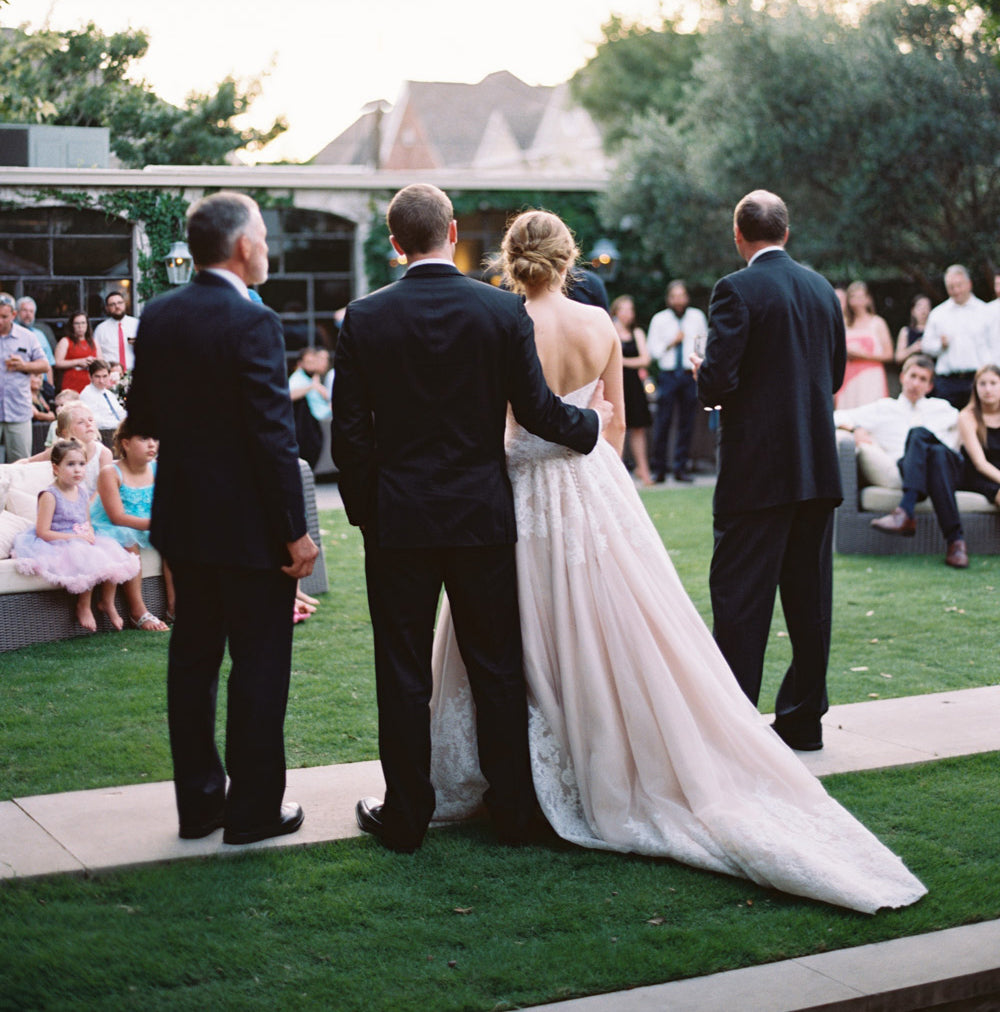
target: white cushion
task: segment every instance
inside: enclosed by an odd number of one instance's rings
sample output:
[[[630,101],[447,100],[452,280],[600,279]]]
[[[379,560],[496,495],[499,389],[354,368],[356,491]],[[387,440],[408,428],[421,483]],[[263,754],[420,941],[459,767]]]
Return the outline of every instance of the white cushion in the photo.
[[[0,465],[0,507],[5,504],[8,491],[13,487],[35,495],[40,491],[52,484],[54,478],[51,463],[46,461],[32,463],[16,462],[18,463]]]
[[[0,595],[8,593],[22,593],[43,590],[53,591],[53,585],[38,576],[29,576],[21,574],[16,571],[16,560],[6,559],[0,561]],[[142,549],[141,554],[142,577],[147,577],[160,575],[162,571],[162,563],[159,555],[154,549]]]
[[[18,488],[10,487],[7,492],[5,503],[5,510],[27,519],[33,524],[37,517],[37,493],[30,493]]]
[[[9,559],[14,539],[17,535],[33,526],[33,521],[17,515],[9,510],[3,510],[0,514],[0,559]]]
[[[862,510],[882,514],[890,513],[899,504],[901,497],[900,490],[876,486],[869,486],[861,490],[860,501]],[[998,511],[998,507],[981,494],[967,491],[957,491],[956,496],[956,503],[960,513],[964,514],[975,513],[994,513]],[[916,512],[921,513],[933,513],[933,506],[929,498],[917,503]]]
[[[857,452],[857,460],[862,476],[867,484],[892,489],[902,489],[901,476],[896,462],[879,446],[873,443],[858,445]]]

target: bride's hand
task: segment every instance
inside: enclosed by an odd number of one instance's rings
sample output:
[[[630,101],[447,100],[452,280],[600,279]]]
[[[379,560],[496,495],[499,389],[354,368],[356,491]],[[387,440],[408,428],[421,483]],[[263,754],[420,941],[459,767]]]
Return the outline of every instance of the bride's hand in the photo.
[[[600,425],[601,431],[607,428],[612,419],[614,408],[612,403],[604,399],[604,384],[603,380],[598,380],[588,406],[598,414],[600,421]]]

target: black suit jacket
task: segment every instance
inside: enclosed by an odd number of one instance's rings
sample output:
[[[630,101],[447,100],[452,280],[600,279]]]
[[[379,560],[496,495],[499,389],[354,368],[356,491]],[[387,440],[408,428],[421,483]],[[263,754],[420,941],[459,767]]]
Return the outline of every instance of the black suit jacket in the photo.
[[[713,510],[719,515],[820,498],[842,499],[832,414],[834,393],[842,383],[846,361],[845,329],[841,308],[831,285],[818,274],[796,263],[782,249],[763,253],[751,266],[720,279],[712,292],[705,357],[698,376],[698,395],[705,406],[720,406],[719,471]]]
[[[335,361],[332,434],[334,459],[340,472],[340,489],[350,521],[375,534],[380,547],[450,547],[507,544],[516,540],[512,495],[505,464],[504,431],[508,401],[521,425],[544,438],[586,453],[594,446],[599,433],[596,413],[565,405],[547,388],[534,345],[533,327],[520,297],[463,276],[455,267],[443,264],[414,265],[400,281],[350,304],[342,326]]]
[[[243,298],[226,279],[200,270],[190,284],[152,300],[143,311],[135,346],[136,364],[126,408],[139,432],[159,438],[160,447],[150,533],[152,543],[168,560],[272,569],[289,561],[285,545],[306,533],[305,511],[291,403],[288,390],[281,322],[272,310]]]

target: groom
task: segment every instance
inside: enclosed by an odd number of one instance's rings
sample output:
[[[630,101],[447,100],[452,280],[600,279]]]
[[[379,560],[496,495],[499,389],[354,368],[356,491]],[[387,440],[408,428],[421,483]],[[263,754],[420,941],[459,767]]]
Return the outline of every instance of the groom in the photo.
[[[387,219],[393,247],[407,258],[409,269],[403,279],[349,305],[343,322],[335,360],[332,437],[342,496],[350,522],[363,528],[368,596],[374,638],[380,757],[387,787],[384,804],[367,797],[357,804],[358,825],[391,850],[410,853],[419,847],[436,805],[430,770],[431,645],[441,586],[449,594],[456,634],[476,704],[480,766],[490,786],[484,799],[500,839],[514,844],[527,838],[535,804],[528,753],[527,713],[514,558],[515,527],[512,494],[505,467],[504,432],[508,401],[519,423],[537,435],[584,453],[592,450],[612,410],[598,389],[590,411],[566,406],[547,388],[534,345],[532,324],[520,297],[464,277],[452,263],[458,232],[449,197],[436,187],[417,183],[398,192],[390,204]]]
[[[734,242],[747,267],[718,281],[711,295],[706,353],[697,375],[698,396],[707,407],[721,406],[718,477],[713,505],[715,546],[709,575],[716,641],[746,695],[757,705],[776,589],[780,596],[794,656],[777,695],[774,729],[790,747],[801,750],[822,749],[821,717],[827,710],[826,675],[831,631],[833,511],[842,499],[833,422],[833,395],[843,380],[846,357],[843,315],[832,287],[820,275],[790,259],[784,248],[789,235],[787,207],[778,195],[760,189],[745,196],[735,208]]]

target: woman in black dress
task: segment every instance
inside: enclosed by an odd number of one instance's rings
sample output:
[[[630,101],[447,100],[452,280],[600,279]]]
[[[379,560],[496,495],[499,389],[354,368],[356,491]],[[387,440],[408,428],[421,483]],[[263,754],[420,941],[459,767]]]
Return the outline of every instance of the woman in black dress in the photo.
[[[970,402],[959,414],[959,429],[962,445],[962,472],[956,483],[957,489],[978,492],[1000,506],[1000,367],[991,364],[980,368],[974,378]]]
[[[647,448],[647,431],[652,422],[644,384],[650,359],[643,330],[635,326],[635,308],[631,296],[621,295],[612,302],[610,309],[611,316],[622,344],[623,364],[623,392],[628,444],[635,463],[635,474],[645,487],[653,485],[648,463]]]
[[[930,298],[923,294],[917,294],[912,301],[910,322],[900,330],[897,339],[895,353],[895,361],[900,365],[911,355],[921,351],[923,334],[927,319],[932,307]]]

